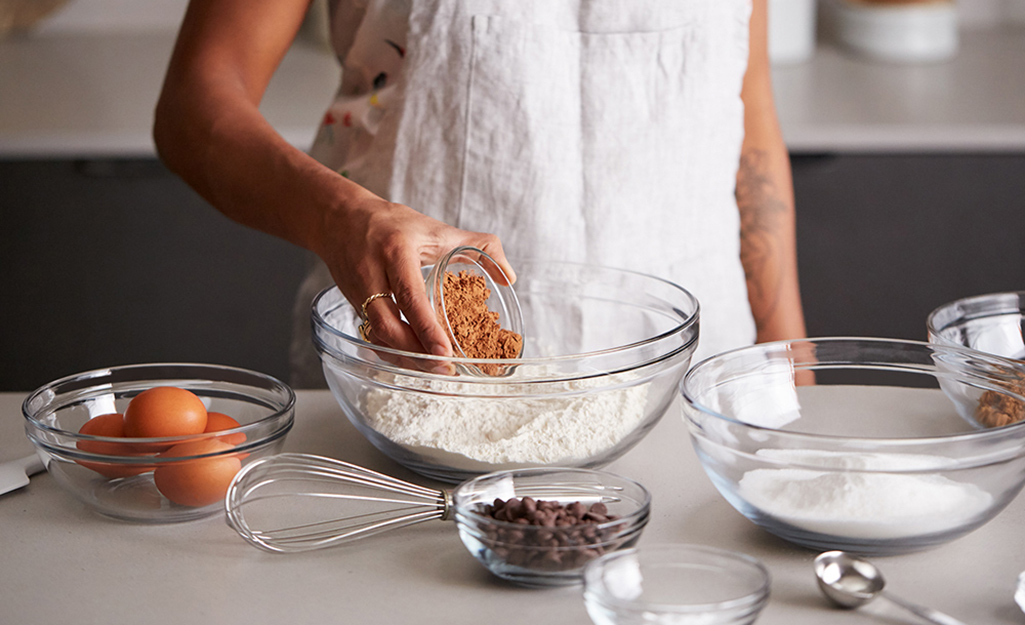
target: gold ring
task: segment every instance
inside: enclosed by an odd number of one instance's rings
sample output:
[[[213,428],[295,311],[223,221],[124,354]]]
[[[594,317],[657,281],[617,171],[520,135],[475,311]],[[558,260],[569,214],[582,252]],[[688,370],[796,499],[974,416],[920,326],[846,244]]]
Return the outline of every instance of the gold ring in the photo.
[[[361,339],[366,342],[370,342],[369,335],[371,328],[367,312],[367,307],[376,300],[383,297],[391,297],[390,293],[381,292],[383,293],[376,293],[368,297],[361,305],[361,312],[362,322],[359,326],[358,329]]]
[[[385,297],[390,297],[392,294],[383,292],[381,293],[376,293],[370,296],[363,302],[361,307],[362,317],[365,321],[368,319],[367,308],[371,303],[380,298]]]

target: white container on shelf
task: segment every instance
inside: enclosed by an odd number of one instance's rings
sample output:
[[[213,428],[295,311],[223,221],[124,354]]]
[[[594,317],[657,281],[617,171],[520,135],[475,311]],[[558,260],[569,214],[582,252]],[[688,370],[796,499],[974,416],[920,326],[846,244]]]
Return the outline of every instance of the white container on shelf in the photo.
[[[865,0],[825,0],[833,35],[838,43],[854,52],[877,60],[908,63],[941,61],[951,58],[957,53],[959,42],[957,13],[954,0],[936,0],[905,2],[872,2]]]
[[[816,39],[817,0],[768,0],[768,42],[770,59],[773,64],[782,65],[801,63],[810,59],[814,52]]]

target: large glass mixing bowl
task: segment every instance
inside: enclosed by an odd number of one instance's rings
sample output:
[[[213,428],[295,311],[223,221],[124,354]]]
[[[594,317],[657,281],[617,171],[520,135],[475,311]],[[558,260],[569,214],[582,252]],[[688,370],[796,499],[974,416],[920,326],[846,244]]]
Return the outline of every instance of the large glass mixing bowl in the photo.
[[[685,289],[662,279],[630,271],[568,263],[518,262],[516,289],[523,315],[524,350],[521,358],[495,361],[439,357],[394,350],[362,341],[358,334],[359,315],[335,287],[322,292],[312,305],[313,335],[328,386],[351,422],[382,452],[419,474],[454,483],[497,470],[544,466],[595,468],[604,466],[634,446],[667,411],[698,343],[699,302]],[[501,362],[509,374],[495,377],[451,374],[474,364]]]
[[[716,355],[693,366],[681,384],[686,418],[694,448],[711,481],[732,506],[762,528],[796,544],[822,551],[836,549],[880,556],[923,549],[958,538],[990,521],[1019,493],[1025,483],[1025,423],[992,428],[982,427],[975,414],[1000,404],[1010,411],[1025,408],[1025,397],[1015,388],[1016,372],[1025,371],[1023,364],[959,347],[900,340],[838,337],[762,344]]]

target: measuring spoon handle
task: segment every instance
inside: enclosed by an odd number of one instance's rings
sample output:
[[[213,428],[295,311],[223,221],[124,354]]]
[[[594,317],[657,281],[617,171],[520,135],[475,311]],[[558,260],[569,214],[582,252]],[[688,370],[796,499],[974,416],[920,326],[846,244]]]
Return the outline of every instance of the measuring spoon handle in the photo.
[[[965,623],[946,614],[934,609],[912,603],[888,593],[881,592],[880,594],[891,602],[936,625],[966,625]]]

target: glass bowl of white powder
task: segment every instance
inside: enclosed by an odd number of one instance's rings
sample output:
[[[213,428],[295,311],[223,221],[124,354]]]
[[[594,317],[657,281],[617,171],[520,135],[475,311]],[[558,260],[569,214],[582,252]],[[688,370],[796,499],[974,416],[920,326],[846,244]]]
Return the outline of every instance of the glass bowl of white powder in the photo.
[[[757,345],[716,355],[692,367],[681,385],[685,414],[695,451],[712,482],[729,503],[759,526],[791,542],[818,550],[838,549],[872,555],[886,555],[926,549],[960,537],[991,520],[1017,495],[1025,481],[1025,422],[999,427],[983,427],[973,415],[998,403],[1008,410],[1022,410],[1025,400],[1014,385],[1025,368],[1015,361],[959,347],[886,339],[856,338],[822,338]]]
[[[594,468],[604,466],[634,446],[659,421],[674,398],[698,342],[698,302],[688,291],[670,282],[641,273],[569,263],[517,261],[516,290],[522,312],[524,345],[521,358],[496,361],[439,357],[393,350],[362,341],[357,331],[359,316],[335,287],[316,297],[312,309],[314,342],[322,361],[326,382],[348,418],[373,445],[399,463],[422,475],[449,482],[460,482],[492,471],[547,466]],[[501,362],[513,373],[500,377],[448,374],[468,367],[456,366]]]

